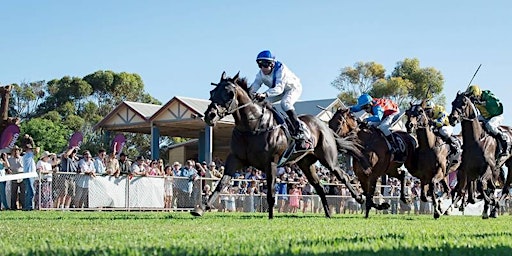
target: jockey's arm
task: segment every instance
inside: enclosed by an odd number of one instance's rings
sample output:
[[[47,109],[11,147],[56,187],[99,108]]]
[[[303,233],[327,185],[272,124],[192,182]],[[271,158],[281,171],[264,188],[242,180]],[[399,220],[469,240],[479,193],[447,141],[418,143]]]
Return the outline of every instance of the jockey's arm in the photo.
[[[372,113],[373,115],[365,119],[365,121],[370,122],[381,122],[384,116],[384,111],[382,107],[378,105],[372,107]]]
[[[255,79],[249,88],[249,91],[253,94],[257,92],[260,89],[263,82],[261,76],[260,72],[256,75]]]
[[[280,95],[284,92],[285,86],[284,79],[284,75],[282,71],[284,69],[275,69],[274,72],[276,72],[275,75],[275,79],[274,84],[276,85],[272,88],[269,88],[265,93],[269,96],[276,96]]]

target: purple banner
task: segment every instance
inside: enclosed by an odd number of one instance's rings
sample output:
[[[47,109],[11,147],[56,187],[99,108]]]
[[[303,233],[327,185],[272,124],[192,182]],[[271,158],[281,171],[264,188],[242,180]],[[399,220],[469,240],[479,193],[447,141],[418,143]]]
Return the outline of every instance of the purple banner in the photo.
[[[69,141],[69,148],[76,147],[80,147],[82,143],[83,137],[82,133],[80,132],[75,132],[71,137]]]
[[[1,135],[0,140],[0,149],[10,148],[14,147],[15,144],[18,138],[20,133],[20,129],[17,125],[13,124],[9,124],[5,129]]]

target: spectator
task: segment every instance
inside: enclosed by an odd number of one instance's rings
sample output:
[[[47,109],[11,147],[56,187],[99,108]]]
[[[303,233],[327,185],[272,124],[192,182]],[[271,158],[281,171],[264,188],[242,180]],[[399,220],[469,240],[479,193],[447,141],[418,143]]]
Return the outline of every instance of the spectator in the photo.
[[[178,176],[181,178],[175,180],[175,184],[179,193],[177,198],[178,202],[178,207],[182,208],[183,207],[195,207],[194,202],[192,196],[194,180],[197,179],[197,170],[194,169],[194,161],[190,160],[187,160],[184,166],[181,168]]]
[[[406,180],[403,193],[406,199],[408,200],[412,193],[411,188],[411,182],[408,178],[408,180]],[[400,212],[401,214],[405,214],[407,211],[407,214],[410,214],[411,210],[411,205],[403,202],[401,200],[399,201],[400,207]]]
[[[131,172],[133,175],[137,175],[144,176],[147,174],[147,171],[149,168],[145,162],[145,158],[142,156],[138,156],[136,160],[137,161],[133,163],[131,167]]]
[[[107,174],[106,167],[106,150],[104,149],[99,149],[98,154],[95,158],[94,156],[93,162],[95,171],[95,173],[99,175],[103,175]]]
[[[59,196],[57,200],[57,208],[61,207],[64,208],[70,208],[71,206],[72,198],[74,198],[76,194],[76,185],[75,178],[76,174],[79,170],[77,153],[78,151],[78,147],[72,147],[62,154],[61,158],[60,169],[62,173],[59,176],[59,182],[57,183],[59,187]]]
[[[179,176],[181,168],[181,164],[180,163],[176,161],[175,163],[174,161],[172,168],[174,177],[175,176]]]
[[[162,175],[158,166],[158,160],[153,160],[152,162],[151,160],[149,167],[148,165],[148,170],[146,174],[149,176],[158,176]]]
[[[287,175],[284,171],[279,177],[276,182],[276,192],[278,196],[277,197],[277,202],[278,212],[285,212],[286,210],[288,198],[287,195],[288,188],[287,190],[287,179],[288,179]]]
[[[36,168],[39,173],[39,177],[40,179],[36,181],[36,186],[35,184],[36,192],[36,205],[37,209],[42,208],[49,208],[53,207],[52,182],[52,158],[56,155],[48,152],[49,151],[44,151],[41,156],[36,165]]]
[[[25,196],[25,186],[23,186],[23,179],[16,180],[11,180],[11,201],[10,208],[13,210],[17,210],[19,206],[23,207]],[[10,170],[12,174],[16,174],[23,173],[23,164],[21,154],[21,150],[18,146],[14,146],[11,152],[11,155],[8,160],[10,166]]]
[[[83,158],[79,162],[79,171],[80,175],[76,183],[76,189],[77,187],[75,202],[75,207],[80,208],[84,207],[87,208],[89,207],[88,200],[89,202],[88,195],[89,181],[91,177],[95,177],[95,173],[94,162],[91,154],[87,149],[83,154]]]
[[[397,179],[393,179],[391,187],[391,204],[390,202],[391,209],[391,214],[398,214],[399,196],[400,198],[401,192],[400,187],[400,183]]]
[[[121,152],[119,156],[119,160],[120,174],[123,175],[128,175],[132,173],[131,170],[132,163],[131,162],[127,157],[125,153]]]
[[[306,212],[309,206],[310,207],[312,199],[313,191],[314,189],[312,185],[304,179],[301,179],[302,192],[303,198],[303,213],[307,213]]]
[[[421,192],[420,181],[416,180],[415,182],[414,180],[414,185],[411,189],[411,192],[414,210],[414,214],[420,214],[420,198]]]
[[[174,201],[172,200],[173,194],[173,173],[172,166],[166,166],[164,170],[165,170],[164,175],[164,208],[169,209],[170,209],[171,212],[173,207],[172,203]]]
[[[1,183],[0,181],[0,210],[2,205],[3,205],[3,209],[9,209],[8,202],[7,204],[6,187],[6,181],[2,181]],[[5,176],[9,169],[9,163],[8,159],[7,154],[2,152],[0,155],[0,176]]]
[[[25,147],[25,153],[22,158],[23,168],[24,173],[29,173],[36,172],[36,165],[34,161],[34,156],[35,152],[33,150],[32,144],[27,144]],[[23,206],[23,210],[28,211],[34,210],[33,209],[34,186],[35,178],[27,178],[23,180],[25,188],[25,203]]]
[[[114,150],[113,152],[109,154],[106,160],[106,173],[109,175],[115,176],[117,179],[121,173],[120,161],[116,158],[116,155]],[[127,166],[127,167],[129,171],[129,166]],[[124,157],[125,159],[126,161],[126,157]]]
[[[298,187],[297,183],[292,184],[292,188],[290,190],[289,202],[290,210],[291,213],[297,213],[297,209],[298,209],[300,205],[300,201],[302,198],[302,192],[300,188]]]
[[[165,169],[164,160],[162,159],[158,159],[157,162],[158,162],[157,166],[160,174],[162,177],[165,173]]]

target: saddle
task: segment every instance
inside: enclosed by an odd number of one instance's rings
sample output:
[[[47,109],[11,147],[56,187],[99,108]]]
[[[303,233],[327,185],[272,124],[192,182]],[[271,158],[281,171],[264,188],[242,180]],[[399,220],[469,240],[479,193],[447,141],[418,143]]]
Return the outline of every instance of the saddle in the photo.
[[[293,154],[300,153],[306,153],[313,150],[314,138],[311,132],[308,127],[303,121],[299,119],[299,124],[304,133],[305,139],[299,142],[302,144],[298,146],[297,140],[291,135],[292,133],[289,129],[293,129],[293,125],[287,115],[284,114],[273,106],[272,105],[271,111],[276,121],[282,128],[288,140],[288,144],[287,148],[279,161],[278,166],[284,166],[288,161]],[[294,160],[296,161],[300,160],[301,157]],[[304,156],[305,154],[301,155]]]

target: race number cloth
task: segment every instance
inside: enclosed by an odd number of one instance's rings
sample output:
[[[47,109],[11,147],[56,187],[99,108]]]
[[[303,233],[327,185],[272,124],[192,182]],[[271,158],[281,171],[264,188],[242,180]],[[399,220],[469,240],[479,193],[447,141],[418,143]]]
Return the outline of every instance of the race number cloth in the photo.
[[[137,208],[151,208],[156,207],[163,208],[164,204],[163,200],[164,194],[164,179],[157,177],[134,177],[130,180],[125,176],[117,178],[110,176],[98,176],[89,180],[89,207],[94,208],[101,207],[126,208],[124,207]]]

